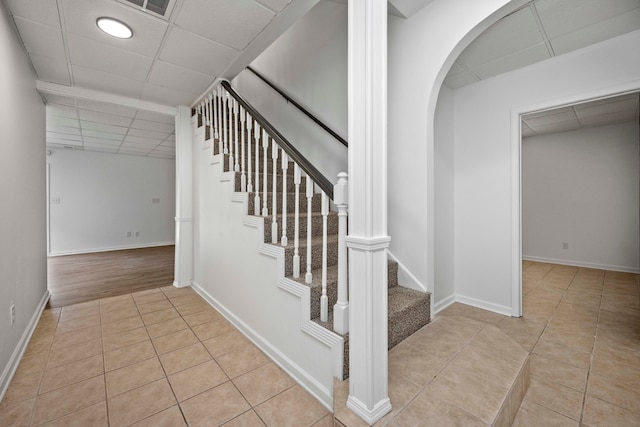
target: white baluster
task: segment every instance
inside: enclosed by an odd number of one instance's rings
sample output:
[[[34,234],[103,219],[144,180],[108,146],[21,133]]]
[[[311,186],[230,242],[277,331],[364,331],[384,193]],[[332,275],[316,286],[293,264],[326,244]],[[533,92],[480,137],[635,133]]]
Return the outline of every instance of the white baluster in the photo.
[[[278,242],[278,235],[277,212],[277,163],[279,147],[272,138],[272,162],[273,170],[272,193],[272,243],[275,244]]]
[[[246,153],[245,149],[246,145],[246,132],[245,127],[246,117],[244,109],[242,106],[239,106],[241,126],[240,125],[241,139],[241,191],[246,193],[247,189],[247,182],[245,171],[245,159]]]
[[[228,125],[229,141],[229,149],[230,153],[229,160],[229,171],[235,171],[235,156],[238,154],[233,150],[237,148],[234,138],[235,119],[234,100],[229,98],[228,93],[227,94],[228,105],[229,115]]]
[[[238,121],[239,117],[238,116],[240,112],[238,102],[234,99],[233,101],[234,119],[235,146],[235,157],[234,172],[240,172],[239,159],[240,155],[239,146],[239,136]]]
[[[256,141],[255,150],[255,185],[254,208],[254,215],[259,217],[260,213],[261,204],[260,193],[260,183],[259,162],[259,158],[261,135],[261,129],[260,125],[256,122],[254,133]]]
[[[220,86],[218,86],[217,89],[218,114],[219,116],[219,145],[221,154],[226,154],[225,150],[224,139],[224,131],[223,108],[223,101],[222,94]]]
[[[306,179],[306,187],[307,209],[307,239],[306,262],[307,266],[306,270],[305,281],[308,285],[312,283],[311,261],[312,243],[312,226],[311,222],[312,206],[312,199],[313,195],[314,185],[309,176],[307,174]]]
[[[293,267],[293,277],[297,279],[300,277],[300,267],[299,244],[299,198],[301,178],[301,172],[299,166],[294,162],[294,184],[295,188],[294,207],[294,244]]]
[[[262,216],[264,217],[268,216],[267,199],[268,176],[267,163],[267,151],[269,142],[267,133],[265,129],[262,129],[263,147],[263,193],[262,197],[263,199]]]
[[[322,225],[323,229],[322,242],[322,285],[321,308],[320,316],[322,322],[327,322],[328,318],[328,308],[327,285],[327,217],[329,209],[329,200],[327,195],[322,191],[321,198],[321,203]]]
[[[287,194],[288,196],[287,187],[287,180],[288,162],[289,164],[288,156],[283,149],[282,154],[282,164],[283,184],[282,199],[283,197],[282,208],[282,227],[281,246],[288,246],[287,229]]]
[[[349,330],[348,268],[347,259],[347,247],[346,243],[347,225],[348,191],[348,186],[347,173],[342,172],[338,174],[338,181],[334,188],[334,196],[333,200],[338,211],[338,284],[337,301],[333,308],[334,318],[334,332],[341,334],[346,334]]]
[[[209,96],[212,98],[211,102],[212,106],[213,128],[213,134],[214,142],[219,139],[218,138],[218,134],[219,126],[217,114],[218,109],[217,108],[217,98],[215,92],[214,92]]]
[[[248,114],[247,121],[247,178],[248,176],[247,191],[249,193],[253,192],[252,177],[252,158],[251,156],[253,144],[256,143],[252,133],[253,122],[253,118]]]
[[[223,120],[222,126],[223,136],[224,154],[229,156],[229,144],[228,135],[227,106],[227,101],[226,90],[221,89],[222,101],[221,99],[222,107],[222,122]]]

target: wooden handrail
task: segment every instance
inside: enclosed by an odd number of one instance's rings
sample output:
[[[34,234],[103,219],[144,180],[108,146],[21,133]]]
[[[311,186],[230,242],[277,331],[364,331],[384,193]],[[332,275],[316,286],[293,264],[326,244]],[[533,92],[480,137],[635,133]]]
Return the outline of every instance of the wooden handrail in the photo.
[[[305,157],[263,116],[247,101],[234,89],[228,81],[224,80],[220,83],[228,93],[241,104],[244,108],[253,118],[276,142],[298,165],[321,189],[329,198],[333,199],[333,184]]]
[[[308,117],[345,146],[348,147],[348,142],[339,135],[334,131],[327,125],[317,118],[305,108],[297,102],[286,93],[269,80],[263,75],[249,66],[246,69],[253,73],[259,78],[282,96],[289,102],[292,104]]]

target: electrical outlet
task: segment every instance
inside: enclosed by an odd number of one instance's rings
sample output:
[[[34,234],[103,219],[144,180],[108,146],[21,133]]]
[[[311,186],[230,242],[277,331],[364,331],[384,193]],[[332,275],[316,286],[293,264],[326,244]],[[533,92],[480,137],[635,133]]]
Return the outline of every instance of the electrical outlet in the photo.
[[[139,237],[140,236],[140,232],[138,231],[135,232],[135,237]]]
[[[126,237],[132,237],[132,232],[128,231],[126,234]]]
[[[15,322],[16,313],[15,304],[11,303],[10,308],[10,323],[12,327]]]
[[[569,247],[569,246],[568,242],[562,242],[562,249],[568,249]]]

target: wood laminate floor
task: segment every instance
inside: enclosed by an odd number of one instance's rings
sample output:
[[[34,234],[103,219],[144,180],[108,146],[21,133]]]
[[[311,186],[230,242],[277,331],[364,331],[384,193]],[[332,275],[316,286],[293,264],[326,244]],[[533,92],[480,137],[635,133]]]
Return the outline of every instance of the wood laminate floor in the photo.
[[[173,282],[175,245],[165,246],[85,254],[50,257],[48,261],[48,288],[51,295],[48,307],[52,308],[65,306],[93,300],[171,285]]]

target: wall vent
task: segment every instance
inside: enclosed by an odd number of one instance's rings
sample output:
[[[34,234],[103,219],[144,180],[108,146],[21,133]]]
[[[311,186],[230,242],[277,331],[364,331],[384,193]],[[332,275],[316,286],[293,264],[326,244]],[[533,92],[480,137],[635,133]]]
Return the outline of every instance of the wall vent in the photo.
[[[117,0],[123,3],[136,7],[135,8],[151,14],[162,18],[168,20],[170,16],[174,6],[176,0]]]

